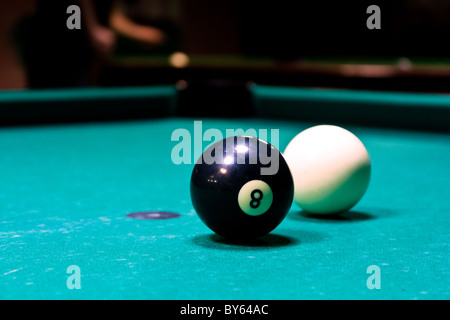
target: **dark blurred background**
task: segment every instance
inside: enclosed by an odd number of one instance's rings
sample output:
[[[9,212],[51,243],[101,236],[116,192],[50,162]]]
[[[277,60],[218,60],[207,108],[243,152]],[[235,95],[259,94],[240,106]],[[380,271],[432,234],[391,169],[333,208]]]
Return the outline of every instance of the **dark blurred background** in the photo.
[[[0,89],[38,88],[97,85],[102,77],[103,68],[116,58],[131,56],[154,57],[180,52],[190,56],[200,55],[245,57],[246,61],[261,59],[278,62],[293,61],[320,57],[337,59],[374,58],[425,58],[429,60],[446,61],[450,58],[448,41],[450,34],[450,0],[396,0],[386,1],[372,0],[323,1],[189,0],[101,0],[91,1],[5,0],[0,5]],[[67,14],[66,9],[69,4],[78,4],[82,10],[82,30],[68,30],[66,26]],[[367,7],[374,4],[381,8],[381,30],[370,30],[366,28]]]

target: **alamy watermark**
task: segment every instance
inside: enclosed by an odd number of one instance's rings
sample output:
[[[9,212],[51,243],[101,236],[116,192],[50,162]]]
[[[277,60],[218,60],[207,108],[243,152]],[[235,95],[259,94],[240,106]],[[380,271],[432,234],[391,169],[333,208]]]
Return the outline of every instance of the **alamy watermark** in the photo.
[[[258,159],[263,166],[261,169],[261,175],[272,175],[278,173],[280,152],[278,151],[279,145],[279,129],[270,129],[270,140],[269,138],[269,129],[255,129],[251,128],[246,130],[240,128],[236,129],[226,129],[224,134],[219,129],[213,128],[209,128],[203,132],[203,125],[202,121],[194,121],[193,128],[193,136],[188,129],[180,128],[173,131],[171,137],[171,141],[178,142],[172,149],[171,154],[171,160],[175,165],[198,163],[214,164],[212,163],[228,165],[234,163],[234,157],[224,157],[224,146],[220,143],[209,149],[207,147],[216,142],[228,137],[237,136],[238,144],[228,143],[225,145],[226,150],[225,154],[233,154],[234,151],[244,153],[249,150],[243,150],[246,148],[254,150],[258,150],[258,154],[254,153],[249,153],[248,158],[248,164],[256,164]],[[244,139],[243,136],[252,136],[269,143],[277,150],[272,150],[268,153],[268,148],[257,148],[256,143],[262,143],[264,142],[254,140],[250,142],[248,148],[243,143]],[[245,157],[236,157],[236,164],[245,164]],[[233,148],[242,148],[242,150],[233,150]],[[206,145],[206,150],[203,149]]]
[[[366,285],[368,289],[381,289],[381,271],[379,266],[375,265],[370,265],[367,269],[367,274],[370,274],[366,282]]]
[[[79,266],[75,265],[72,265],[68,267],[66,272],[71,275],[67,278],[66,284],[67,288],[72,290],[73,289],[81,289],[81,271]]]

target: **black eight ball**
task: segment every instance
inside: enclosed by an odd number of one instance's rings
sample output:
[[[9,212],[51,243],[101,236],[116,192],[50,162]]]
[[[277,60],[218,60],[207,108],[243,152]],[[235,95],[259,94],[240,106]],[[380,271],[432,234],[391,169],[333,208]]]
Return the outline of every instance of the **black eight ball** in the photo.
[[[275,147],[260,139],[248,136],[235,136],[227,138],[215,143],[206,149],[195,165],[192,173],[190,187],[192,203],[201,220],[214,232],[226,238],[239,239],[253,239],[266,235],[274,229],[282,222],[290,208],[293,200],[294,186],[290,170],[282,155]]]

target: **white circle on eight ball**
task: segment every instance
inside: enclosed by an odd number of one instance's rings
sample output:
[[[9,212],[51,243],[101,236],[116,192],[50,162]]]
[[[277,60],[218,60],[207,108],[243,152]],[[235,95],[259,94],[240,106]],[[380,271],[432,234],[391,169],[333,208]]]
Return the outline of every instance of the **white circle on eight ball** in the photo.
[[[238,202],[239,206],[243,212],[247,214],[252,216],[256,216],[261,215],[268,211],[273,201],[273,195],[272,191],[270,187],[266,182],[259,180],[251,180],[242,186],[239,192],[238,197]]]

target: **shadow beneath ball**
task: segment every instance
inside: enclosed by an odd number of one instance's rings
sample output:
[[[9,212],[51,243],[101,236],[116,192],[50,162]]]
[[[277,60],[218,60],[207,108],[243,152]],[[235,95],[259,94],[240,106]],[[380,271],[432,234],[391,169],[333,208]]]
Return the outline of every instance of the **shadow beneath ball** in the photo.
[[[265,249],[282,247],[297,244],[299,241],[291,237],[284,236],[275,234],[269,234],[259,238],[255,239],[247,239],[237,240],[225,238],[219,235],[215,234],[211,234],[209,235],[205,235],[199,236],[194,239],[194,242],[199,245],[210,248],[221,249],[235,250],[258,249]]]
[[[346,222],[356,222],[370,220],[377,218],[375,215],[364,212],[351,210],[341,213],[337,214],[323,215],[311,214],[305,211],[297,211],[290,214],[288,216],[291,220],[307,221],[335,223]]]

